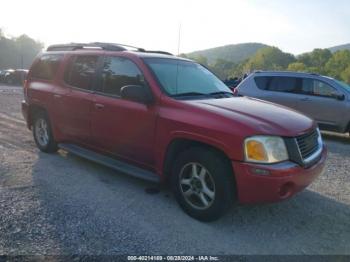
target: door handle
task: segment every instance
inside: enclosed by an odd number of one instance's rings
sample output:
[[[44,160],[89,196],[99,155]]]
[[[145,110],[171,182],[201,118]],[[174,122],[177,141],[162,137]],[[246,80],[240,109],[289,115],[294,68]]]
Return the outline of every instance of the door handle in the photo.
[[[104,107],[104,105],[99,103],[95,103],[95,108],[98,109],[103,109]]]
[[[54,96],[53,94],[54,98],[58,99],[62,97],[62,96],[58,94],[54,94]]]
[[[306,97],[304,98],[299,99],[302,101],[311,101],[311,99]]]

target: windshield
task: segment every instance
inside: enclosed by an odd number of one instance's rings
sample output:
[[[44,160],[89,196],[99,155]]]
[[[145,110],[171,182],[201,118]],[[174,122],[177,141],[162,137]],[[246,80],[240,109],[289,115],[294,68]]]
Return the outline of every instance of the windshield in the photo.
[[[344,88],[348,90],[346,91],[350,91],[350,86],[344,82],[336,80],[335,81]]]
[[[189,96],[187,97],[196,96],[225,95],[224,97],[233,96],[232,91],[219,79],[212,73],[204,67],[199,64],[193,62],[174,59],[158,58],[144,58],[145,62],[150,66],[167,94],[173,97]]]

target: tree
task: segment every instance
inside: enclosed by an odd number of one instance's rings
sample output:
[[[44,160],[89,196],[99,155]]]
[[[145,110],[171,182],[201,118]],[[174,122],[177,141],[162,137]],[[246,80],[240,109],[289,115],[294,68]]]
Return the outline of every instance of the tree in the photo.
[[[0,69],[17,68],[29,68],[32,62],[35,57],[43,48],[43,44],[32,39],[26,35],[22,35],[16,38],[8,38],[4,36],[0,29]]]
[[[245,71],[262,70],[282,70],[287,68],[289,64],[295,62],[295,58],[292,54],[282,52],[281,50],[275,47],[268,47],[258,50],[256,54],[247,61],[243,67]]]
[[[314,67],[323,68],[328,61],[332,56],[332,54],[330,50],[326,49],[314,49],[312,52],[303,54],[298,57],[298,61],[303,63],[308,67]]]
[[[329,75],[335,78],[342,79],[341,75],[343,71],[347,71],[346,70],[350,65],[350,51],[348,50],[342,50],[334,53],[333,55],[326,64],[325,68],[328,74]]]
[[[199,56],[189,57],[189,58],[195,61],[200,64],[205,66],[208,67],[208,62],[207,58],[201,55],[197,55]]]
[[[235,66],[235,63],[222,59],[217,59],[213,66],[212,64],[210,67],[210,68],[220,79],[224,79],[228,78],[232,70]]]
[[[330,50],[326,49],[315,49],[311,52],[307,53],[301,55],[297,57],[297,61],[304,64],[306,67],[304,71],[312,72],[322,74],[326,74],[325,64],[326,66],[326,64],[332,56],[332,54]]]
[[[289,64],[287,69],[290,71],[303,72],[307,71],[306,70],[306,65],[304,63],[300,62],[296,62]]]
[[[341,80],[342,80],[348,83],[349,85],[350,83],[350,64],[341,74]]]

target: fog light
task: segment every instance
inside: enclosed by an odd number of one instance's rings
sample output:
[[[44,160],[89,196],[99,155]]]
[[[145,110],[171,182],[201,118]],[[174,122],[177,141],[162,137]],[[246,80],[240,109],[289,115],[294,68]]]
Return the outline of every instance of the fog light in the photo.
[[[289,182],[281,186],[279,190],[279,194],[280,198],[287,198],[292,195],[292,194],[294,190],[294,184],[291,182]]]
[[[270,172],[268,170],[257,168],[251,168],[251,172],[256,175],[260,175],[265,176],[270,175]]]

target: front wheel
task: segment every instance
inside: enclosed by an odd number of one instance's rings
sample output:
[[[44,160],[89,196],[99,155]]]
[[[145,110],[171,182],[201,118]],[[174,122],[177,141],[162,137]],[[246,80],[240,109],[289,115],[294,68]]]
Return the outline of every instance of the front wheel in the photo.
[[[221,217],[231,206],[235,198],[235,186],[233,173],[229,162],[222,155],[211,149],[198,147],[199,148],[192,148],[182,153],[176,160],[173,167],[172,178],[172,188],[175,196],[179,204],[185,212],[196,219],[203,221],[214,221]]]
[[[38,148],[42,151],[48,153],[52,153],[57,151],[58,149],[56,142],[54,140],[49,120],[46,114],[42,112],[39,112],[41,113],[37,113],[34,117],[33,126],[33,134],[35,142]]]

